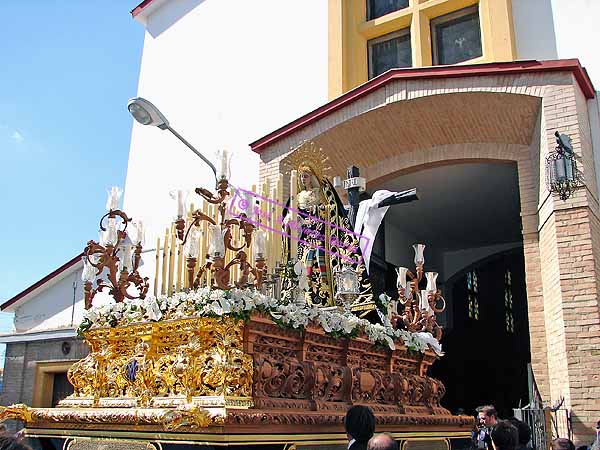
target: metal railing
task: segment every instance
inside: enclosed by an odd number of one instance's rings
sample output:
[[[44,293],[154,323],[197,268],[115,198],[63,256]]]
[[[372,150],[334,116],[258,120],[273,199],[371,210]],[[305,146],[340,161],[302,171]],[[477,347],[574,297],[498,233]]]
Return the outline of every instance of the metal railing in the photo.
[[[571,420],[569,410],[558,408],[556,409],[548,407],[544,408],[532,408],[527,407],[514,409],[514,416],[528,425],[531,431],[531,441],[532,447],[536,450],[550,450],[552,440],[560,437],[564,437],[572,440],[572,435]]]

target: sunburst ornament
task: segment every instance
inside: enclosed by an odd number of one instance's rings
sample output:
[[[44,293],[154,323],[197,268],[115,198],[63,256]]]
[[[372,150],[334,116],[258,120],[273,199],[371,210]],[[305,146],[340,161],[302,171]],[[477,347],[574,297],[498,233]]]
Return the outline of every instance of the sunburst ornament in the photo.
[[[304,167],[309,167],[314,174],[320,179],[324,177],[329,177],[332,168],[328,157],[320,146],[311,141],[304,141],[293,150],[291,154],[281,160],[280,166],[283,173],[287,175],[293,170],[298,170]]]

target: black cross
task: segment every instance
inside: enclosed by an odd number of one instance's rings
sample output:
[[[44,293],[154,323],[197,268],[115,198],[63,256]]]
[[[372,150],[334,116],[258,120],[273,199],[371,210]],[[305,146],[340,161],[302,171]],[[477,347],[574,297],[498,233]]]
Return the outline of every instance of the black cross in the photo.
[[[399,192],[394,195],[387,198],[379,203],[378,207],[390,206],[398,204],[406,203],[418,200],[417,189],[413,188],[405,191]],[[360,186],[354,186],[347,189],[346,190],[350,207],[348,213],[349,222],[352,227],[354,227],[360,201]],[[357,178],[360,176],[360,171],[358,167],[354,166],[350,166],[347,170],[347,175],[348,179]]]

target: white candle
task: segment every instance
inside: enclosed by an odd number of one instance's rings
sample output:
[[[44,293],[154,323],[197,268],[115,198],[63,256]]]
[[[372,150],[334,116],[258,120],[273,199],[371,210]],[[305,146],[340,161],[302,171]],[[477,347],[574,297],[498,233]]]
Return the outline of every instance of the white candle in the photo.
[[[429,310],[429,306],[428,297],[429,291],[427,290],[422,290],[421,292],[421,296],[419,308],[422,310]]]
[[[293,222],[295,226],[298,219],[297,208],[298,205],[297,200],[298,189],[297,180],[297,171],[292,169],[290,177],[290,192],[291,200],[290,205],[292,210],[287,212],[291,214],[291,218],[290,222]],[[295,228],[290,227],[290,233],[289,231],[291,241],[290,258],[294,262],[297,258],[298,244],[298,240],[297,240],[300,235],[299,231],[295,233]]]
[[[254,197],[252,192],[246,191],[242,192],[243,201],[242,206],[244,206],[243,211],[250,222],[254,220]]]

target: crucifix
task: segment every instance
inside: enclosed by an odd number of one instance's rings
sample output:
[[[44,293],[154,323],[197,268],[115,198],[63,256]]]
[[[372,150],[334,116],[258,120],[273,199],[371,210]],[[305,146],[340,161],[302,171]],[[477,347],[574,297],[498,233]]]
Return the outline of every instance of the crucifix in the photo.
[[[360,171],[358,167],[354,166],[350,166],[347,170],[347,178],[343,182],[343,186],[347,193],[349,204],[348,218],[352,227],[356,229],[356,221],[359,208],[361,203],[360,198],[360,193],[366,191],[366,179],[360,176]],[[417,191],[416,187],[402,192],[376,191],[370,200],[363,200],[363,202],[375,199],[377,203],[374,202],[370,207],[383,208],[398,204],[406,203],[418,200]],[[382,193],[379,195],[375,194]]]

